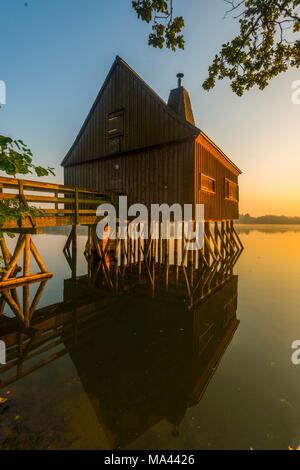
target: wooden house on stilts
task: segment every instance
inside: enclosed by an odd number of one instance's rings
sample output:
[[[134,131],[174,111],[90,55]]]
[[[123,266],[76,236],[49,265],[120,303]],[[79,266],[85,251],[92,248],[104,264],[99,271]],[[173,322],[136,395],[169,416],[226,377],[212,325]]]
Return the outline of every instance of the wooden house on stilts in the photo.
[[[170,92],[168,103],[162,100],[130,67],[125,61],[117,57],[73,145],[62,162],[65,184],[128,196],[128,206],[137,203],[145,204],[150,209],[151,204],[190,204],[194,207],[198,204],[204,204],[205,230],[205,263],[211,264],[229,258],[233,259],[243,248],[232,222],[239,217],[239,192],[238,179],[241,171],[210,138],[195,125],[189,94],[182,84],[183,74],[177,74],[178,86]],[[213,222],[214,229],[210,230]]]
[[[153,203],[169,203],[192,204],[201,203],[205,204],[205,220],[210,221],[231,221],[239,217],[239,199],[238,178],[242,171],[195,125],[192,108],[188,92],[182,85],[182,74],[178,74],[178,87],[171,91],[168,103],[164,102],[121,58],[117,57],[74,143],[63,161],[65,184],[127,195],[129,204],[143,203],[148,206]]]

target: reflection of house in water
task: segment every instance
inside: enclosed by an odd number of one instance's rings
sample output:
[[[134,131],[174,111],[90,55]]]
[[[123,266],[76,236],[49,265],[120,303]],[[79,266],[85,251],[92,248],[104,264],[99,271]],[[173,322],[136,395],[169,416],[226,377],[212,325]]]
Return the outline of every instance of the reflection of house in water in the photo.
[[[12,382],[40,367],[45,366],[67,352],[74,363],[83,386],[92,404],[98,420],[112,448],[124,447],[164,418],[175,426],[179,425],[189,407],[195,405],[200,398],[232,338],[239,323],[236,317],[237,303],[237,277],[233,276],[195,309],[188,311],[185,305],[169,295],[151,298],[138,291],[122,296],[98,296],[83,278],[80,282],[69,280],[65,282],[65,302],[36,311],[29,330],[22,330],[17,320],[3,317],[0,326],[0,339],[4,339],[8,346],[8,363],[2,370],[2,386]]]
[[[159,421],[165,418],[177,427],[183,418],[188,407],[195,404],[200,398],[225,351],[239,323],[236,317],[237,303],[237,277],[234,277],[196,310],[187,313],[183,307],[161,301],[148,301],[146,305],[142,298],[128,298],[125,310],[112,321],[111,319],[94,331],[88,342],[79,349],[69,352],[98,417],[114,437],[113,446],[125,446]]]

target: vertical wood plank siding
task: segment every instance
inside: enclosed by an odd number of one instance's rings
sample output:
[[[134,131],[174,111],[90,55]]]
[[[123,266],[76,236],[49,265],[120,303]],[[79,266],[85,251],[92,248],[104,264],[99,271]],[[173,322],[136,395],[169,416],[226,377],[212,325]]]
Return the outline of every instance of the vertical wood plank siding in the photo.
[[[109,191],[118,192],[128,195],[128,204],[143,203],[148,206],[153,203],[165,203],[172,204],[177,202],[181,204],[194,202],[194,187],[193,183],[194,165],[194,141],[189,141],[143,151],[122,156],[102,159],[81,165],[66,167],[64,171],[65,179],[65,184],[83,186],[87,188],[100,189],[105,192]],[[117,164],[119,169],[115,169]]]
[[[117,63],[114,68],[107,82],[97,98],[86,123],[82,129],[68,155],[64,166],[67,166],[93,159],[108,156],[110,152],[108,134],[108,114],[124,109],[124,134],[121,138],[121,151],[123,152],[169,142],[190,137],[196,133],[194,129],[179,120],[172,111],[168,112],[165,103],[152,92],[143,81],[121,63]]]
[[[238,173],[230,169],[230,165],[226,165],[217,158],[217,151],[215,151],[207,144],[206,144],[201,137],[197,139],[195,146],[195,202],[205,204],[205,220],[231,220],[238,219],[239,215],[239,205],[238,201],[230,201],[225,198],[225,177],[238,184]],[[216,193],[209,193],[201,190],[201,173],[211,177],[216,180]]]

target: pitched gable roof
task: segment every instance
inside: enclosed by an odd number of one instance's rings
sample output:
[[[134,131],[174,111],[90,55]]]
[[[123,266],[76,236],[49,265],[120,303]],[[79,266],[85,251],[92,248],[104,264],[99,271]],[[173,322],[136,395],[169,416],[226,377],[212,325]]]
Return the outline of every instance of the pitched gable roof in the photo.
[[[169,142],[181,138],[195,137],[201,133],[199,129],[182,118],[168,106],[150,86],[121,58],[117,56],[84,123],[77,136],[73,145],[62,162],[62,166],[66,166],[78,163],[82,163],[85,159],[100,158],[106,154],[105,149],[105,130],[106,123],[102,122],[102,149],[99,141],[99,137],[93,149],[85,142],[83,152],[85,154],[80,156],[80,145],[85,136],[90,130],[92,120],[97,121],[97,125],[94,121],[94,132],[99,133],[100,129],[96,127],[100,124],[101,119],[105,121],[109,113],[117,109],[109,109],[106,102],[103,106],[107,108],[102,115],[98,108],[102,106],[102,101],[112,80],[115,79],[119,88],[121,88],[121,79],[125,82],[134,81],[142,90],[142,95],[141,99],[150,100],[154,103],[151,110],[152,114],[152,119],[159,116],[153,116],[154,112],[162,114],[170,121],[164,123],[164,134],[166,135],[161,135],[158,142],[158,136],[153,134],[152,139],[148,132],[146,145],[156,144]],[[97,119],[93,119],[96,113],[100,115]],[[132,93],[135,85],[131,84],[131,89]],[[139,142],[136,142],[136,148],[139,148]],[[122,106],[115,105],[119,110]],[[115,96],[113,101],[119,101]],[[144,119],[150,119],[148,115]],[[133,119],[132,115],[129,119]],[[173,123],[173,131],[171,128]],[[134,149],[131,146],[130,150]],[[160,130],[162,134],[163,129]]]
[[[191,105],[184,99],[185,112],[175,112],[176,107],[171,106],[170,99],[168,104],[121,58],[117,56],[100,90],[96,99],[73,144],[62,162],[62,166],[70,166],[104,157],[108,155],[106,132],[106,123],[109,113],[124,108],[128,107],[128,115],[131,129],[126,136],[127,146],[124,151],[136,150],[140,148],[174,141],[187,138],[194,138],[201,136],[219,152],[220,156],[239,173],[242,172],[217,145],[201,130],[193,124],[194,118],[189,112]],[[110,101],[114,102],[115,109],[110,109]],[[144,129],[138,130],[144,118]],[[143,133],[143,142],[137,138]],[[153,128],[152,122],[159,121]],[[146,105],[141,106],[139,99]],[[146,127],[145,121],[149,122]]]

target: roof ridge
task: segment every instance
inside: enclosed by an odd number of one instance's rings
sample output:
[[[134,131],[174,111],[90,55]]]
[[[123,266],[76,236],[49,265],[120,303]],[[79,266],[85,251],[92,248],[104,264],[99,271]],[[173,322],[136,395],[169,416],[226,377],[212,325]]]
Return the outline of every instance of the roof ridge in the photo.
[[[182,124],[188,127],[192,130],[198,131],[196,133],[196,134],[201,132],[201,130],[196,126],[186,121],[181,119],[180,116],[169,107],[167,102],[141,77],[124,59],[117,55],[116,58],[116,63],[120,63],[128,69],[146,88],[154,97],[160,101],[163,106],[164,106],[170,115]]]
[[[74,142],[60,165],[64,166],[65,165],[72,151],[77,144],[87,125],[97,105],[108,82],[114,70],[118,64],[123,66],[149,91],[161,104],[168,113],[181,124],[188,128],[192,131],[194,131],[194,135],[198,135],[201,131],[195,126],[187,122],[182,120],[154,90],[148,85],[142,77],[138,75],[136,71],[130,67],[130,66],[124,59],[117,55],[107,75],[105,80],[102,85],[94,102]]]
[[[241,171],[218,146],[214,141],[207,136],[202,130],[187,121],[183,120],[155,91],[123,58],[118,55],[116,55],[115,59],[109,70],[107,75],[84,122],[80,129],[74,142],[67,153],[61,164],[63,166],[65,165],[72,151],[80,139],[96,107],[109,80],[117,65],[119,64],[126,68],[148,91],[158,101],[159,101],[168,114],[191,131],[195,137],[201,135],[217,149],[229,163],[241,173]]]

